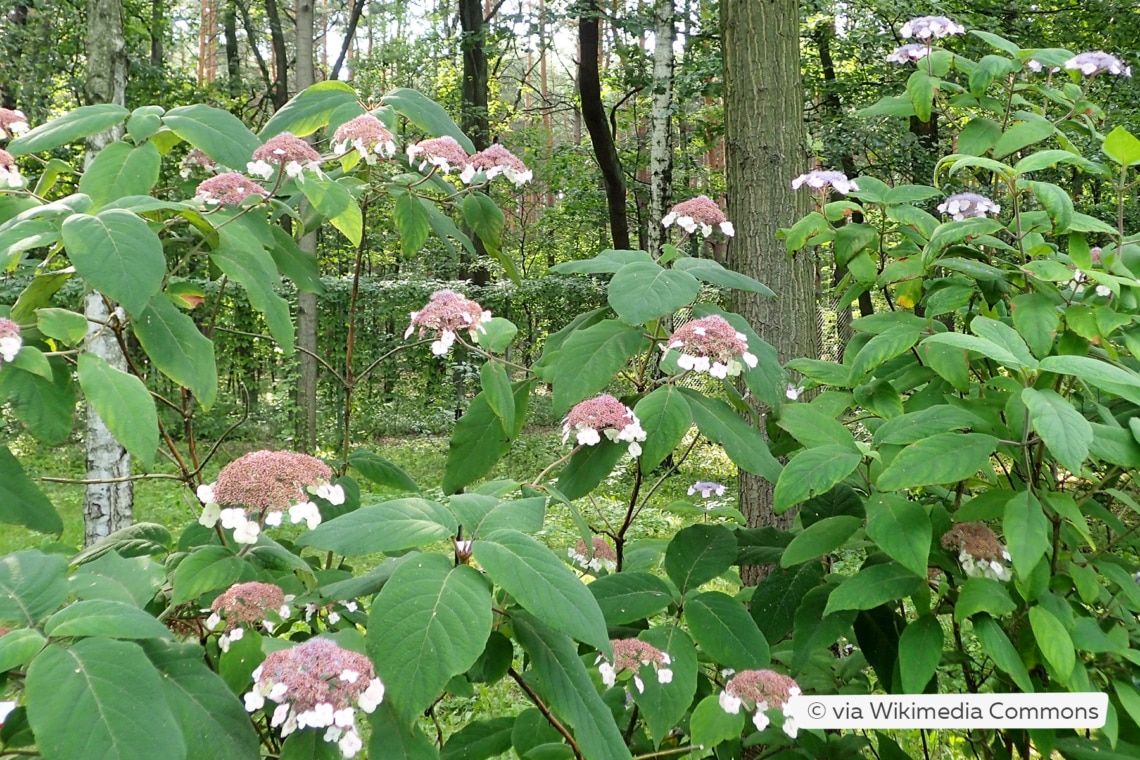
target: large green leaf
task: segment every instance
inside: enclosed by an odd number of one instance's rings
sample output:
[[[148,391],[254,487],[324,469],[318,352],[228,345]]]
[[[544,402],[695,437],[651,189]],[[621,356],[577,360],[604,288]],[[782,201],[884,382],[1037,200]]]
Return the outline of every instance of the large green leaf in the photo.
[[[575,452],[560,473],[557,483],[557,488],[567,499],[574,500],[587,495],[612,473],[618,461],[628,449],[626,443],[619,443],[603,438],[597,445],[584,446]]]
[[[17,624],[22,627],[32,627],[47,614],[56,610],[67,599],[68,587],[66,574],[67,560],[59,555],[46,555],[37,550],[26,550],[0,557],[0,621]]]
[[[1076,662],[1076,653],[1071,637],[1061,621],[1049,610],[1041,606],[1034,606],[1029,609],[1030,625],[1038,645],[1046,660],[1062,683],[1066,683],[1073,672]]]
[[[519,437],[519,427],[527,416],[527,405],[530,400],[531,380],[514,384],[514,403],[515,431],[504,431],[502,422],[491,409],[486,394],[481,393],[471,401],[471,405],[455,425],[448,443],[447,464],[443,470],[443,493],[453,493],[486,474],[511,447],[511,441]]]
[[[1140,140],[1125,128],[1118,125],[1105,138],[1102,148],[1105,154],[1115,162],[1124,166],[1132,166],[1140,163]]]
[[[43,334],[70,345],[76,345],[83,341],[86,335],[88,323],[84,316],[75,312],[59,308],[42,308],[36,310],[37,327]]]
[[[878,368],[887,361],[896,357],[912,348],[922,335],[921,330],[907,325],[899,325],[872,337],[858,352],[850,363],[854,378],[860,378]]]
[[[721,592],[711,591],[688,598],[684,607],[685,620],[693,637],[704,653],[719,665],[738,670],[766,668],[770,663],[769,644],[748,612],[740,602]]]
[[[185,760],[187,751],[182,732],[167,703],[162,678],[137,644],[98,638],[80,640],[68,648],[53,643],[39,655],[28,668],[26,683],[28,718],[35,735],[37,744],[45,760]]]
[[[485,760],[502,755],[510,750],[512,745],[512,735],[515,719],[511,716],[472,721],[448,738],[441,752],[441,760]]]
[[[825,573],[822,563],[802,563],[795,567],[787,569],[774,568],[756,587],[750,602],[750,613],[768,642],[775,644],[780,641],[793,629],[795,613],[807,592],[821,584]]]
[[[646,439],[643,444],[639,464],[643,472],[650,472],[669,456],[679,444],[692,425],[692,414],[688,403],[672,384],[659,387],[638,401],[633,410],[646,434]]]
[[[36,531],[58,535],[63,532],[62,519],[50,501],[29,477],[24,472],[20,463],[11,452],[7,446],[3,444],[0,448],[0,523],[22,525]]]
[[[502,245],[502,233],[505,223],[505,217],[502,211],[487,194],[479,192],[472,192],[465,197],[462,204],[462,211],[465,220],[472,230],[479,236],[488,252],[497,258]]]
[[[1082,381],[1101,389],[1118,395],[1136,404],[1140,404],[1140,373],[1088,356],[1060,355],[1047,357],[1040,362],[1040,370],[1045,371],[1073,375]]]
[[[278,269],[282,274],[292,280],[301,292],[323,293],[325,289],[320,277],[316,256],[302,251],[290,233],[278,225],[272,224],[267,226],[271,234],[271,245],[267,246]],[[250,214],[239,218],[250,219]]]
[[[990,578],[980,577],[970,577],[961,587],[958,600],[955,604],[954,615],[955,620],[960,622],[980,612],[984,612],[996,617],[1001,617],[1014,611],[1017,606],[1002,583]]]
[[[972,620],[974,631],[984,652],[991,658],[998,667],[1009,675],[1017,686],[1024,692],[1031,693],[1035,691],[1032,681],[1020,655],[998,623],[987,615],[976,615]]]
[[[298,537],[296,544],[348,555],[356,555],[407,550],[445,539],[456,534],[457,523],[449,510],[439,503],[420,498],[412,497],[394,500],[371,506],[365,506],[326,522]]]
[[[814,522],[792,540],[784,550],[780,560],[780,567],[788,568],[830,553],[844,544],[862,525],[862,519],[849,515],[837,515]]]
[[[397,491],[411,493],[419,493],[420,489],[412,478],[402,469],[397,465],[382,457],[365,449],[353,449],[348,458],[348,464],[369,480],[378,485]]]
[[[162,294],[153,298],[147,307],[132,323],[135,334],[143,348],[159,370],[177,383],[192,391],[204,409],[209,409],[216,399],[218,382],[213,343],[200,332],[192,318],[181,312]]]
[[[607,300],[619,317],[630,325],[639,325],[660,317],[672,314],[695,299],[700,291],[700,284],[694,276],[683,271],[665,269],[655,263],[643,262],[634,262],[623,267],[614,275],[607,290]]]
[[[654,615],[664,609],[673,602],[672,594],[665,582],[653,574],[644,572],[620,572],[598,578],[589,584],[588,588],[595,598],[608,625],[613,626],[634,622]]]
[[[260,132],[261,139],[266,139],[285,132],[301,137],[308,135],[327,125],[330,116],[337,108],[357,101],[359,97],[353,88],[343,82],[331,80],[312,85],[296,95],[279,110],[273,116]]]
[[[439,753],[433,741],[428,739],[419,726],[414,724],[409,728],[407,722],[400,717],[389,703],[384,702],[369,717],[368,721],[372,729],[368,744],[368,757],[389,760],[439,760]]]
[[[644,717],[655,746],[659,746],[669,732],[681,722],[693,699],[697,684],[698,663],[696,650],[692,642],[679,625],[654,627],[640,634],[638,638],[669,654],[671,661],[669,666],[673,674],[672,680],[664,685],[655,678],[644,678],[644,690],[633,693],[634,700]]]
[[[720,399],[714,399],[687,388],[680,388],[681,392],[688,401],[695,422],[703,435],[722,446],[739,469],[758,475],[773,483],[780,479],[781,465],[769,452],[766,441],[760,431],[734,411],[732,407]]]
[[[382,96],[382,103],[392,108],[422,130],[433,136],[450,136],[456,139],[468,154],[476,153],[474,145],[440,105],[416,90],[405,88],[398,88]]]
[[[470,493],[454,495],[447,505],[462,527],[467,537],[476,538],[501,528],[513,528],[522,532],[535,533],[542,529],[545,515],[546,496],[538,496],[502,502],[498,498],[481,494]]]
[[[1028,491],[1019,491],[1007,502],[1004,512],[1003,531],[1014,569],[1022,580],[1028,579],[1030,574],[1049,549],[1051,545],[1051,525],[1042,505],[1035,495]]]
[[[946,345],[979,353],[1007,367],[1015,369],[1024,369],[1028,366],[1036,365],[1035,360],[1032,365],[1027,365],[1013,353],[994,342],[977,336],[949,332],[933,335],[921,341],[923,346],[934,344]]]
[[[71,579],[71,594],[80,599],[99,599],[123,602],[141,609],[152,600],[166,579],[163,566],[146,556],[125,558],[116,552],[112,551],[89,562],[79,565]]]
[[[742,710],[734,714],[726,712],[720,705],[718,695],[705,696],[694,709],[690,718],[690,727],[691,739],[694,746],[711,748],[720,744],[740,737],[746,723],[746,713]]]
[[[113,532],[97,543],[90,546],[72,557],[71,564],[82,565],[113,552],[125,558],[168,554],[173,545],[173,539],[168,529],[159,524],[147,522],[137,522]]]
[[[104,131],[122,122],[129,113],[128,109],[115,104],[98,104],[80,107],[44,124],[40,125],[8,144],[7,151],[14,156],[20,156],[47,151]]]
[[[357,202],[344,186],[331,178],[303,171],[294,181],[319,214],[327,218],[334,227],[343,233],[353,246],[359,246],[363,235],[363,215]],[[394,218],[403,239],[405,235],[405,222],[408,213],[417,213],[417,244],[409,251],[409,241],[404,240],[405,255],[411,255],[417,251],[427,235],[428,226],[417,200],[407,193],[397,199]],[[411,210],[407,205],[410,200]]]
[[[827,445],[802,451],[790,460],[781,473],[775,487],[773,509],[778,514],[783,512],[813,496],[827,492],[854,472],[862,461],[861,455],[844,446]]]
[[[908,444],[944,432],[957,429],[968,429],[983,422],[980,418],[966,410],[945,404],[939,404],[919,411],[911,412],[892,419],[880,426],[874,433],[874,443],[878,445],[885,444]]]
[[[263,144],[241,120],[227,111],[202,104],[195,104],[170,109],[162,117],[165,125],[181,138],[223,166],[243,172],[254,151]]]
[[[13,416],[23,424],[34,437],[51,446],[60,445],[69,437],[72,428],[76,401],[69,366],[58,357],[53,357],[50,361],[53,376],[50,381],[38,375],[13,366],[7,367],[4,372],[0,372],[0,399],[7,400]]]
[[[856,574],[848,578],[829,596],[824,615],[843,610],[866,610],[916,593],[925,583],[924,579],[918,578],[910,570],[894,563],[884,563],[863,568]]]
[[[133,375],[113,367],[101,357],[85,351],[78,358],[78,378],[88,402],[99,415],[117,440],[134,456],[139,460],[145,470],[151,470],[159,441],[158,419],[154,402],[144,383]]]
[[[0,673],[5,673],[11,670],[28,664],[48,643],[47,639],[38,631],[34,629],[23,628],[12,630],[0,637]]]
[[[251,306],[263,314],[270,332],[283,351],[285,356],[291,356],[294,350],[294,327],[291,319],[289,302],[275,292],[274,287],[280,282],[276,264],[268,252],[260,246],[249,246],[241,248],[228,247],[213,251],[209,258],[226,276],[242,285],[245,289]]]
[[[125,602],[105,600],[83,600],[71,604],[50,617],[44,625],[44,632],[50,637],[86,637],[95,636],[124,639],[170,638],[172,634],[162,623],[133,605]]]
[[[736,536],[729,530],[721,525],[691,525],[675,533],[666,550],[664,564],[666,574],[683,594],[717,577],[729,569],[735,561],[737,552]]]
[[[1088,456],[1093,437],[1093,431],[1090,422],[1062,396],[1051,389],[1024,388],[1021,394],[1021,399],[1030,413],[1030,423],[1033,430],[1038,433],[1048,449],[1067,470],[1079,475],[1084,461]]]
[[[906,626],[899,639],[899,660],[902,665],[899,670],[903,691],[907,693],[922,693],[924,688],[936,671],[941,658],[944,637],[941,624],[936,615],[926,614]]]
[[[770,297],[776,294],[761,283],[750,277],[726,268],[713,259],[693,258],[686,257],[678,259],[673,262],[673,269],[689,273],[703,282]]]
[[[500,420],[505,430],[512,430],[515,425],[514,397],[509,376],[503,364],[494,360],[489,360],[484,363],[480,370],[480,378],[481,386],[493,411]]]
[[[928,558],[933,529],[930,518],[925,508],[919,503],[895,494],[877,493],[866,502],[867,520],[867,534],[894,560],[920,577],[926,577],[928,570]]]
[[[1012,318],[1015,327],[1037,357],[1046,356],[1051,349],[1060,325],[1060,314],[1057,306],[1046,294],[1034,292],[1022,294],[1012,300]]]
[[[198,549],[180,562],[174,571],[172,603],[181,604],[195,599],[208,592],[223,590],[238,580],[244,572],[252,572],[252,568],[234,555],[230,548],[219,546],[206,546]]]
[[[259,757],[259,738],[242,704],[221,678],[206,665],[203,649],[195,644],[151,640],[143,644],[144,652],[162,676],[166,700],[181,728],[187,747],[187,758],[213,758],[217,760],[254,760]]]
[[[550,268],[551,272],[558,274],[613,274],[617,272],[627,264],[635,262],[646,262],[651,263],[655,260],[646,252],[639,250],[623,250],[605,249],[594,258],[582,259],[560,263]]]
[[[577,647],[568,636],[553,629],[527,613],[514,613],[512,619],[518,640],[531,659],[533,669],[538,677],[541,693],[556,716],[570,726],[585,760],[629,760],[631,755],[608,707],[602,700],[578,654]]]
[[[435,700],[451,678],[471,667],[482,653],[492,627],[491,592],[477,571],[464,565],[455,566],[445,555],[431,553],[420,555],[401,564],[375,598],[369,618],[367,641],[368,652],[376,667],[377,674],[386,685],[386,699],[391,699],[398,712],[409,723]]]
[[[473,543],[473,556],[494,582],[512,596],[529,612],[539,617],[547,624],[602,651],[609,651],[610,647],[605,620],[597,602],[588,589],[561,559],[545,546],[529,536],[514,530],[498,530]]]
[[[829,445],[838,445],[854,452],[858,451],[852,434],[846,427],[833,417],[823,413],[810,404],[786,404],[781,408],[778,426],[788,432],[798,441],[808,448]]]
[[[138,316],[161,288],[166,271],[166,262],[160,239],[141,218],[129,211],[112,209],[95,215],[75,214],[65,220],[62,227],[63,242],[76,271],[96,289],[122,304],[131,315]]]
[[[148,195],[158,181],[161,161],[161,156],[156,146],[149,142],[133,147],[126,143],[119,142],[108,145],[97,154],[80,179],[79,191],[88,195],[96,208],[121,197]]]
[[[556,415],[565,414],[573,405],[605,388],[631,357],[648,346],[642,330],[624,324],[617,320],[605,320],[570,334],[563,343],[555,370],[554,391],[554,411]]]
[[[999,441],[992,436],[975,433],[942,433],[921,440],[907,446],[899,452],[889,466],[880,473],[875,485],[882,490],[891,491],[930,485],[953,483],[969,478],[984,468],[989,468],[989,457],[997,447]]]

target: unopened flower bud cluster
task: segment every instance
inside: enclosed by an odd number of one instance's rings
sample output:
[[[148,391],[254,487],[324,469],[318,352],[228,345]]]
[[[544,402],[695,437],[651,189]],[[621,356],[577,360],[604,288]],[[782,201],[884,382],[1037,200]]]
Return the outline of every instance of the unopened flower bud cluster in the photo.
[[[215,483],[199,487],[197,494],[205,506],[198,522],[208,528],[220,523],[223,528],[233,531],[234,541],[243,544],[255,544],[263,526],[280,526],[287,510],[291,523],[305,523],[309,529],[315,529],[322,519],[318,506],[309,497],[316,496],[334,505],[344,504],[345,496],[342,486],[331,484],[332,470],[318,459],[307,455],[280,451],[257,451],[240,457],[224,467]]]
[[[665,350],[672,349],[680,353],[676,363],[683,369],[707,374],[720,379],[740,375],[745,365],[754,369],[758,363],[757,357],[748,351],[747,335],[737,331],[726,319],[718,315],[711,315],[687,323],[675,331],[664,346]]]
[[[391,158],[396,154],[397,148],[392,134],[379,119],[369,114],[365,114],[343,124],[335,131],[332,142],[332,148],[335,153],[343,154],[354,148],[366,163],[373,165],[377,163],[379,157]]]
[[[720,707],[728,714],[738,714],[742,708],[753,711],[753,723],[758,731],[764,731],[771,722],[767,712],[770,708],[784,711],[783,731],[791,738],[795,738],[799,730],[793,718],[786,710],[787,700],[801,693],[799,685],[790,677],[766,669],[764,670],[746,670],[736,674],[727,682],[718,699]]]
[[[497,143],[471,156],[455,139],[448,135],[424,140],[408,146],[406,152],[410,163],[422,171],[431,167],[445,174],[457,172],[463,184],[471,184],[481,176],[489,181],[501,175],[518,187],[533,179],[533,174],[520,159],[503,146]]]
[[[672,683],[673,671],[668,667],[672,661],[668,654],[653,646],[638,639],[615,639],[610,642],[615,656],[612,662],[600,653],[595,661],[604,684],[608,687],[613,687],[616,683],[618,674],[624,671],[630,672],[635,687],[639,693],[644,693],[645,686],[639,672],[642,666],[650,666],[654,669],[658,683],[664,684]]]
[[[329,639],[313,638],[295,647],[271,653],[253,673],[253,689],[244,695],[245,708],[250,712],[262,709],[268,699],[277,704],[270,720],[271,727],[280,727],[282,737],[303,729],[325,729],[322,737],[325,742],[336,743],[344,757],[354,757],[363,747],[357,724],[357,709],[371,714],[383,700],[385,687],[375,675],[372,664],[365,655],[344,650]]]
[[[432,353],[437,356],[448,354],[460,330],[466,330],[472,343],[478,343],[478,333],[485,331],[483,324],[493,319],[491,312],[485,310],[477,303],[456,292],[449,290],[441,290],[432,294],[428,303],[422,310],[411,313],[410,323],[404,335],[405,340],[417,330],[420,338],[430,333],[438,336],[431,346]]]
[[[633,411],[611,395],[603,394],[594,398],[581,402],[572,408],[563,422],[563,443],[566,443],[573,434],[578,445],[593,446],[600,443],[602,434],[612,442],[628,442],[630,455],[636,457],[641,453],[640,443],[646,439],[646,435]]]

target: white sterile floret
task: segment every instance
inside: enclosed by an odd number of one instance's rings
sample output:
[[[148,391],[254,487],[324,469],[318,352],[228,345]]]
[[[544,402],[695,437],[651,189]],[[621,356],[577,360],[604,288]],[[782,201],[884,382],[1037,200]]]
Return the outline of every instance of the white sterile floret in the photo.
[[[942,38],[947,36],[963,34],[966,30],[963,26],[944,16],[924,16],[908,20],[900,30],[900,34],[904,39],[913,37],[925,41]]]
[[[726,691],[722,691],[718,699],[719,705],[726,713],[733,714],[737,714],[740,710],[742,703],[741,699],[731,694]]]
[[[804,387],[801,385],[795,385],[791,383],[788,383],[786,388],[785,395],[788,400],[794,401],[798,400],[799,396],[804,392]]]
[[[215,503],[214,488],[213,484],[201,484],[196,490],[197,498],[204,504],[208,504]]]
[[[379,679],[373,678],[366,690],[358,697],[358,704],[363,711],[371,714],[382,701],[385,693],[385,687]]]
[[[317,505],[311,502],[301,502],[293,505],[289,509],[290,520],[294,525],[304,521],[309,529],[312,530],[319,526],[322,520],[321,514]]]
[[[318,486],[315,490],[315,495],[333,505],[342,505],[345,501],[345,494],[342,486],[338,484],[336,485],[325,483]]]
[[[213,528],[218,521],[222,510],[218,504],[211,502],[205,504],[201,513],[198,519],[199,524],[207,528]]]
[[[961,221],[968,218],[980,218],[992,214],[996,215],[1000,213],[1001,207],[990,199],[975,193],[967,193],[953,194],[936,208],[941,213],[947,213],[956,221]]]
[[[273,527],[281,526],[283,517],[283,511],[274,510],[267,513],[265,517],[265,525]]]
[[[260,527],[256,522],[248,521],[234,529],[234,541],[241,544],[247,544],[251,545],[257,543],[258,538],[260,531]]]
[[[227,508],[220,511],[220,521],[223,529],[235,530],[247,522],[245,511],[240,508]]]

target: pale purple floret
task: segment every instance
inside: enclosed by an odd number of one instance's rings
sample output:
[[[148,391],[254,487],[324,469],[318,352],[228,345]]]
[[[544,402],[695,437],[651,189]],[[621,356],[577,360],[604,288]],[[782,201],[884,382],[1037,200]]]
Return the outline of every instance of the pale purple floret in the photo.
[[[1131,67],[1126,65],[1117,57],[1102,51],[1092,51],[1079,54],[1065,62],[1065,69],[1079,71],[1086,76],[1093,76],[1100,73],[1107,73],[1118,76],[1131,77]]]
[[[726,491],[726,487],[720,483],[705,481],[699,481],[688,487],[687,494],[691,496],[699,493],[703,499],[710,499],[714,494],[717,496],[723,496]]]
[[[885,61],[900,63],[916,62],[926,57],[930,52],[929,46],[919,43],[910,43],[898,47],[890,54],[886,57]]]
[[[844,173],[832,170],[815,170],[801,175],[792,181],[792,189],[797,189],[806,185],[809,189],[823,193],[830,187],[843,195],[859,190],[857,183],[853,180],[848,179]]]
[[[962,34],[966,31],[964,27],[945,16],[924,16],[908,20],[900,30],[900,34],[905,40],[912,37],[925,41],[941,38],[952,35]]]
[[[14,159],[11,154],[0,148],[0,190],[7,188],[12,189],[19,189],[24,187],[25,181],[19,171]]]
[[[15,358],[22,346],[22,340],[19,325],[8,319],[0,318],[0,358],[3,362],[12,362]]]
[[[961,221],[967,218],[984,217],[988,214],[1000,214],[1000,206],[984,196],[974,193],[967,193],[953,194],[937,207],[938,212],[950,214],[954,220]]]

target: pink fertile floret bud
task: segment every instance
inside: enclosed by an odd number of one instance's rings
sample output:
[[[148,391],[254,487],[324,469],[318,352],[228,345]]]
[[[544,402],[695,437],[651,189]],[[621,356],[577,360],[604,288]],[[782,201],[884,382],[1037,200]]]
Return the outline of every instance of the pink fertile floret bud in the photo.
[[[676,224],[687,232],[692,234],[699,228],[704,237],[709,237],[715,229],[719,229],[724,235],[730,237],[734,235],[734,228],[716,203],[706,196],[702,195],[677,204],[661,220],[662,225],[666,227]]]
[[[396,154],[396,145],[392,134],[379,119],[369,114],[365,114],[343,124],[335,131],[333,139],[333,150],[337,153],[345,153],[351,148],[356,150],[367,163],[375,164],[379,155],[390,158]]]
[[[198,185],[195,194],[195,200],[203,203],[217,205],[240,205],[248,196],[257,195],[263,198],[269,195],[268,191],[263,187],[251,181],[242,174],[231,172],[206,179]]]
[[[439,356],[446,354],[454,343],[459,331],[466,330],[472,342],[478,343],[478,333],[484,329],[483,324],[492,318],[491,312],[485,310],[477,303],[456,292],[449,290],[443,290],[433,293],[428,303],[422,310],[411,313],[411,322],[405,333],[406,340],[418,327],[420,338],[429,333],[435,333],[439,338],[431,344],[433,354]]]

